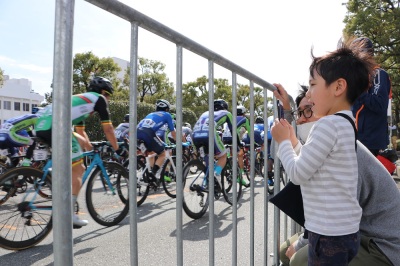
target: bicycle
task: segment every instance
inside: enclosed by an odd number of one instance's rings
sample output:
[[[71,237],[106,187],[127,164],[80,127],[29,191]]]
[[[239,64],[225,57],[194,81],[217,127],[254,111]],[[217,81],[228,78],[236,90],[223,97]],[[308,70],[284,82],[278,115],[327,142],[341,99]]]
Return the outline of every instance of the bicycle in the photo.
[[[0,177],[0,188],[9,190],[9,199],[1,205],[0,212],[0,247],[12,250],[20,250],[29,248],[41,242],[52,231],[52,195],[51,188],[52,184],[51,171],[52,162],[50,157],[42,170],[34,167],[18,167],[8,170],[4,175]],[[98,223],[105,226],[110,226],[115,225],[122,221],[127,215],[129,210],[128,201],[128,181],[129,176],[125,168],[118,163],[112,162],[103,162],[99,154],[99,150],[104,145],[109,145],[105,142],[93,143],[94,150],[83,153],[84,157],[92,157],[91,162],[84,173],[82,181],[82,186],[87,180],[86,196],[87,208],[92,218]]]
[[[186,214],[193,219],[199,219],[206,213],[209,203],[209,182],[208,177],[209,173],[208,156],[205,145],[198,148],[201,159],[194,159],[189,161],[185,166],[183,170],[183,208]],[[214,197],[217,201],[222,195],[228,204],[232,205],[234,194],[232,189],[233,185],[233,182],[237,182],[238,177],[233,175],[231,159],[228,159],[226,164],[221,173],[221,188],[219,187],[218,182],[214,176]],[[236,185],[237,201],[241,198],[242,193],[241,178],[240,172],[238,167],[237,171],[240,183]],[[199,170],[194,174],[190,173],[193,167],[195,167]]]
[[[136,198],[137,206],[140,206],[146,199],[151,189],[157,191],[161,182],[164,190],[168,196],[172,198],[176,198],[176,157],[172,151],[176,149],[176,146],[174,145],[165,146],[166,157],[161,169],[160,179],[159,183],[151,172],[152,166],[150,162],[150,158],[158,156],[154,153],[151,154],[149,153],[145,144],[142,140],[138,140],[138,144],[137,169],[137,189]],[[129,162],[129,158],[123,164],[125,168],[128,168]],[[185,157],[182,159],[185,160]]]

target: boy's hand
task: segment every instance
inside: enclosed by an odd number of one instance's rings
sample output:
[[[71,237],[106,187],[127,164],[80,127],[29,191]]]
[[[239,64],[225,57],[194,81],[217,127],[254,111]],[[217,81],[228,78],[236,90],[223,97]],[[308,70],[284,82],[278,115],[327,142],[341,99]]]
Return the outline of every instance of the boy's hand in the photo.
[[[272,138],[280,144],[283,141],[290,138],[291,133],[290,130],[291,125],[284,119],[275,119],[274,123],[271,128],[271,130]]]

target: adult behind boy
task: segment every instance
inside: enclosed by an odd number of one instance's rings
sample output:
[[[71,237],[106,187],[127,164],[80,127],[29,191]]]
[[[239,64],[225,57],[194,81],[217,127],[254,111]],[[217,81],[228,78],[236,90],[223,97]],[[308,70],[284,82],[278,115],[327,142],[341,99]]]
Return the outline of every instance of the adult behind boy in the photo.
[[[363,210],[360,223],[361,244],[357,254],[349,265],[352,266],[385,265],[400,265],[400,256],[398,256],[398,250],[400,250],[400,226],[397,221],[400,219],[400,194],[397,187],[392,178],[378,160],[369,152],[367,148],[358,141],[357,146],[358,176],[357,194],[360,205]],[[287,265],[304,266],[308,265],[308,240],[303,238],[303,234],[295,234],[281,245],[280,250],[280,258],[283,265]],[[282,95],[287,95],[286,90],[279,84],[273,84],[279,89],[273,93],[283,103]],[[303,101],[306,100],[304,91],[302,91],[295,100],[299,110]],[[317,119],[310,115],[308,124],[313,124]],[[304,139],[308,136],[308,132],[304,131]]]
[[[391,82],[388,73],[384,70],[375,65],[372,84],[369,89],[357,98],[352,107],[353,114],[356,119],[356,123],[358,131],[358,138],[376,157],[380,150],[385,150],[389,143],[389,138],[387,116],[387,112],[389,100],[389,96],[391,92]],[[372,41],[368,38],[364,37],[356,38],[352,43],[352,46],[360,48],[367,52],[370,56],[374,57],[374,49]]]
[[[320,118],[313,127],[308,138],[299,155],[295,154],[293,147],[298,143],[293,127],[284,119],[276,120],[271,130],[272,136],[279,144],[278,155],[286,171],[291,178],[293,183],[301,186],[303,200],[305,220],[305,227],[308,232],[309,245],[308,260],[310,265],[324,264],[335,265],[347,265],[357,253],[360,243],[359,225],[362,211],[357,199],[358,166],[355,148],[356,136],[351,119],[352,114],[350,108],[358,96],[368,89],[369,81],[373,68],[373,60],[364,50],[352,50],[341,43],[337,50],[321,57],[314,56],[310,68],[310,88],[306,95],[312,105],[314,116]]]

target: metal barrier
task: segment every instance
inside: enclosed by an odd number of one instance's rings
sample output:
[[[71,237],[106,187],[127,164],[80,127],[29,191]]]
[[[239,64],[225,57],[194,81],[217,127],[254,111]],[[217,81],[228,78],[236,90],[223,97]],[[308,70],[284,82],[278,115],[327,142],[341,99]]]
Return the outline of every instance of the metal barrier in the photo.
[[[263,88],[264,98],[264,110],[267,110],[267,91],[277,90],[274,86],[250,72],[188,38],[128,6],[116,0],[85,0],[131,23],[130,92],[130,128],[129,133],[132,139],[130,143],[131,159],[130,169],[129,198],[136,198],[136,187],[137,183],[136,174],[136,143],[137,138],[136,129],[138,120],[135,115],[137,107],[137,91],[138,33],[140,27],[176,44],[176,99],[178,104],[176,110],[176,128],[182,128],[182,71],[183,67],[182,48],[186,49],[208,60],[209,102],[210,120],[213,120],[214,82],[214,65],[217,64],[232,72],[232,91],[233,137],[236,133],[237,98],[237,75],[247,79],[250,85],[251,159],[251,165],[255,165],[254,142],[254,84],[258,84]],[[70,157],[65,156],[66,152],[71,152],[71,132],[69,123],[57,123],[57,121],[71,121],[71,111],[72,65],[73,57],[72,53],[74,14],[74,0],[56,0],[55,19],[54,74],[54,99],[53,139],[57,139],[58,146],[53,147],[53,154],[54,226],[54,265],[73,265],[72,234],[72,226],[68,209],[72,209],[71,198],[71,179],[66,179],[58,175],[71,176]],[[182,212],[183,189],[182,184],[182,144],[177,146],[177,173],[178,177],[177,186],[176,222],[177,234],[177,265],[183,265]],[[131,265],[138,265],[137,220],[137,215],[130,215],[130,243]],[[274,264],[279,265],[279,246],[282,239],[280,233],[280,211],[275,207],[274,214],[274,237],[273,242]],[[254,167],[251,171],[251,185],[250,216],[251,221],[250,238],[251,247],[250,262],[254,266]],[[267,182],[264,182],[264,265],[268,264],[268,212],[268,201]],[[214,222],[213,218],[214,210],[214,199],[210,196],[209,243],[209,264],[214,266]],[[233,214],[232,265],[237,265],[237,208],[232,207]],[[237,162],[237,151],[233,148],[233,171],[235,177]],[[214,135],[210,134],[209,152],[213,155],[214,147]],[[275,159],[275,178],[280,175],[279,161]],[[284,219],[284,239],[288,238],[287,229],[287,219]],[[137,213],[136,204],[130,204],[130,214]],[[276,100],[273,102],[274,117],[278,116]],[[177,135],[178,145],[182,138],[182,132],[178,130]],[[264,112],[264,125],[267,129],[267,112]],[[210,172],[213,172],[213,158],[210,157]],[[214,180],[210,178],[210,193],[212,192]],[[275,182],[275,192],[280,190],[279,182]],[[267,155],[268,146],[267,141],[263,151]],[[210,132],[214,132],[214,124],[210,123]],[[237,138],[233,138],[233,145],[237,145]],[[297,230],[292,222],[292,233]],[[264,156],[264,165],[267,165],[267,156]],[[264,179],[267,180],[267,172],[264,170]],[[232,206],[237,206],[235,198]],[[233,182],[234,189],[237,184]]]

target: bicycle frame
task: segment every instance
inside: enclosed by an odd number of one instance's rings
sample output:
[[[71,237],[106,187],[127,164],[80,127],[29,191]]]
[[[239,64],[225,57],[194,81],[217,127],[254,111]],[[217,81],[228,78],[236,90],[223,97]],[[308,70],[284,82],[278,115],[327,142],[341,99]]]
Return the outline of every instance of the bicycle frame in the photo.
[[[114,196],[116,194],[115,189],[110,180],[98,150],[88,151],[83,153],[83,157],[88,157],[92,159],[90,164],[86,169],[82,178],[82,187],[92,172],[96,167],[100,167],[100,168],[109,188],[110,188]],[[47,207],[35,206],[32,203],[36,198],[39,193],[38,192],[41,188],[47,175],[51,173],[52,163],[52,159],[49,159],[46,163],[43,169],[44,173],[38,184],[36,180],[34,181],[37,185],[36,192],[29,204],[32,209],[40,209],[51,210]],[[30,193],[29,192],[24,196],[23,201],[27,198]]]

